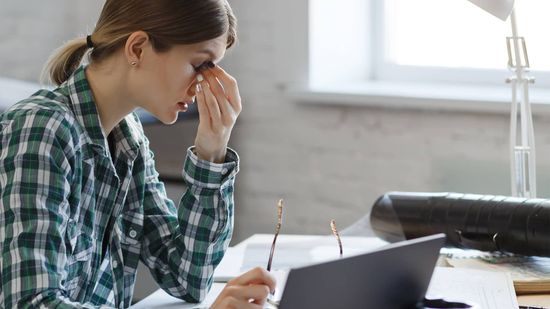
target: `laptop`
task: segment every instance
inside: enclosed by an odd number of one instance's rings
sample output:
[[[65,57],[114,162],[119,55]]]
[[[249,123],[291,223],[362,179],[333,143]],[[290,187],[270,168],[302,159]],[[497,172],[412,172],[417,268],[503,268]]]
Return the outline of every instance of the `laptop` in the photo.
[[[395,309],[416,308],[416,304],[422,301],[426,292],[441,248],[445,241],[445,234],[434,235],[395,243],[365,254],[357,255],[328,262],[293,269],[289,271],[279,304],[278,309],[307,309],[338,308],[352,309],[356,308],[365,309]]]

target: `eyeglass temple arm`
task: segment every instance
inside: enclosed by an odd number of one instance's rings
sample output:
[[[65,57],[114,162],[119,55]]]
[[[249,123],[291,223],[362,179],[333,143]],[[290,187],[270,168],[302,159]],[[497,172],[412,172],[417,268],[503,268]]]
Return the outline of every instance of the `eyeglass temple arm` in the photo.
[[[271,248],[267,267],[267,271],[271,271],[272,262],[276,241],[282,225],[283,207],[283,199],[278,200],[277,209],[278,218],[274,236]]]
[[[338,230],[337,231],[335,220],[331,220],[331,222],[330,223],[332,232],[336,238],[339,246],[340,253],[340,257],[343,257],[343,248],[340,236]]]

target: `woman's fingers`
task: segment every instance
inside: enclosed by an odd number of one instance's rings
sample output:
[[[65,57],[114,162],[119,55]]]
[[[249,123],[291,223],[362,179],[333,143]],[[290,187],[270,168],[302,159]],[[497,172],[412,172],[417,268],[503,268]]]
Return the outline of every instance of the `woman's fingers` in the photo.
[[[221,112],[216,98],[212,92],[209,83],[201,80],[200,85],[202,89],[202,97],[208,110],[208,115],[210,116],[211,124],[212,128],[217,127],[221,120]]]
[[[240,299],[233,297],[225,297],[227,298],[223,298],[220,302],[219,305],[215,303],[211,308],[212,309],[216,309],[237,308],[242,309],[261,309],[264,307],[263,306],[256,304],[247,302],[246,300]]]
[[[264,269],[260,268],[255,268],[229,281],[214,303],[211,309],[226,308],[240,308],[261,309],[265,303],[270,291],[274,291],[276,283],[274,277]]]
[[[276,281],[274,276],[266,270],[259,267],[257,267],[245,273],[240,276],[233,279],[228,282],[228,285],[241,285],[262,284],[268,286],[270,291],[274,291],[276,287]]]
[[[201,123],[208,124],[208,126],[211,126],[211,121],[208,109],[205,99],[204,92],[200,83],[197,83],[195,86],[196,89],[195,92],[196,99],[199,113],[199,120]]]
[[[214,74],[210,71],[206,70],[203,74],[210,86],[210,89],[217,101],[225,125],[232,125],[236,119],[235,115],[236,113],[233,108],[229,102],[222,86]]]
[[[218,84],[219,82],[223,91],[224,95],[237,113],[240,113],[242,109],[241,100],[240,96],[237,82],[235,78],[225,72],[221,67],[215,65],[205,71],[211,72],[213,76],[217,78]]]
[[[231,104],[240,111],[241,109],[241,100],[239,91],[238,84],[235,78],[234,78],[226,72],[219,66],[216,65],[211,69],[214,74],[220,81],[222,83],[225,90],[228,98]]]
[[[221,83],[214,74],[212,70],[205,70],[201,72],[209,83],[211,84],[212,91],[217,95],[219,95],[227,99],[226,91]]]
[[[269,294],[269,288],[265,285],[251,285],[243,286],[237,285],[231,286],[227,286],[226,291],[227,295],[240,299],[248,301],[251,300],[252,303],[261,305],[265,304],[267,298]]]

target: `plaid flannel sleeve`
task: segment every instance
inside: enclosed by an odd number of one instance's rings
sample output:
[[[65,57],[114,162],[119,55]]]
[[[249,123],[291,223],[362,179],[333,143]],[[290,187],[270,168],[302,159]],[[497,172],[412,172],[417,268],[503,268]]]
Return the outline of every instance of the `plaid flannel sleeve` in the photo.
[[[71,149],[70,124],[59,114],[46,110],[27,112],[23,115],[0,125],[0,299],[0,308],[92,308],[72,301],[64,288],[66,257],[68,250],[63,239],[67,225],[67,215],[69,204],[67,200],[70,189],[70,159],[64,150]]]
[[[158,179],[158,174],[155,169],[151,151],[146,164],[146,196],[144,206],[144,238],[142,247],[141,260],[148,266],[159,285],[170,294],[189,302],[198,302],[204,299],[211,285],[214,269],[221,260],[230,242],[233,226],[233,195],[235,175],[238,171],[239,157],[233,150],[228,149],[225,163],[216,164],[198,159],[192,146],[187,152],[183,175],[187,188],[180,201],[179,209],[177,211],[172,202],[166,198],[164,186]]]

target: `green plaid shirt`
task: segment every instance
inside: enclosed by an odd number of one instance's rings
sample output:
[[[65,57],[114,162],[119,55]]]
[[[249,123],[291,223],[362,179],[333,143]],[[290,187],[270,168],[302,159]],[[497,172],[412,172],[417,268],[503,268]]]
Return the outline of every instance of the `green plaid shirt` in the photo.
[[[183,176],[188,188],[182,196],[178,210],[167,197],[163,183],[159,181],[152,154],[138,118],[133,114],[126,117],[111,133],[114,151],[110,153],[107,139],[103,133],[84,67],[80,67],[66,82],[53,91],[41,90],[11,108],[0,116],[0,308],[89,308],[103,306],[122,308],[130,307],[137,267],[140,260],[147,266],[160,286],[170,294],[190,302],[197,302],[203,299],[211,285],[214,268],[219,263],[230,240],[233,226],[233,197],[234,179],[238,169],[238,155],[229,149],[225,164],[216,164],[198,159],[191,147],[187,152]]]

